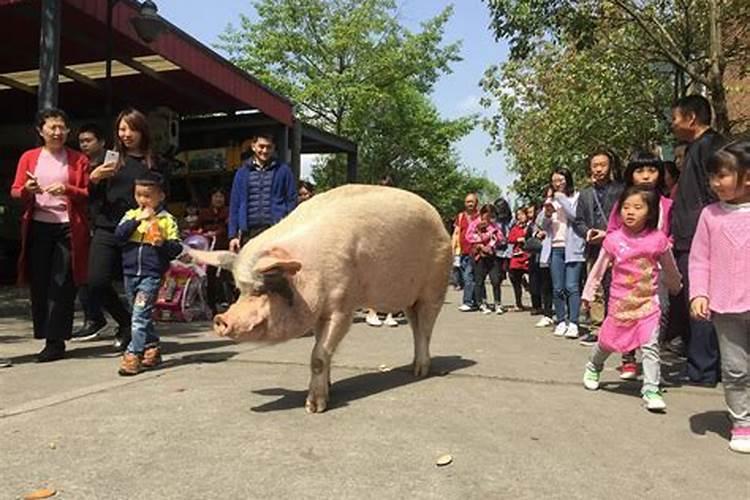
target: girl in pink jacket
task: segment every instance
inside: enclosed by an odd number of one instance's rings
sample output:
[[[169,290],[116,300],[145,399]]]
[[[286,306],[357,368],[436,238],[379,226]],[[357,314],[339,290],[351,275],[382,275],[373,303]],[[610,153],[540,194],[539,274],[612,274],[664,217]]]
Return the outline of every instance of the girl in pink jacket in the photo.
[[[689,255],[689,291],[692,315],[700,319],[712,319],[717,333],[721,358],[722,379],[726,402],[733,425],[729,446],[731,450],[742,453],[750,453],[750,287],[747,280],[750,275],[750,171],[750,142],[744,141],[729,145],[717,151],[710,159],[707,166],[711,187],[720,201],[707,206],[701,212]]]

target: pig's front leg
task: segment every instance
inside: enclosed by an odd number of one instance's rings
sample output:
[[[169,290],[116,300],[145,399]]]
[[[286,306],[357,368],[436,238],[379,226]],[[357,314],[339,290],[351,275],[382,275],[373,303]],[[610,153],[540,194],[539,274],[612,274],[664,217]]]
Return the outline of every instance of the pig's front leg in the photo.
[[[325,411],[329,400],[330,372],[331,358],[338,344],[347,332],[350,327],[352,319],[352,314],[334,313],[328,320],[324,320],[316,332],[316,341],[311,358],[311,375],[309,391],[305,404],[305,408],[308,413],[319,413]]]

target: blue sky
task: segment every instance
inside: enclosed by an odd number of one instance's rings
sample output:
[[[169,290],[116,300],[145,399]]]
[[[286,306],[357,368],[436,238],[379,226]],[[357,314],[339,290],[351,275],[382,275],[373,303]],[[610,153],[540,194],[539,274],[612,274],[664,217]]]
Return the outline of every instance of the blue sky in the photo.
[[[399,0],[399,15],[402,22],[412,30],[418,30],[421,22],[434,16],[447,6],[453,4],[455,8],[446,30],[445,41],[450,42],[461,40],[463,44],[461,53],[464,60],[454,65],[452,74],[446,75],[436,85],[432,99],[444,117],[452,117],[469,113],[484,112],[478,103],[482,93],[478,84],[486,68],[490,65],[505,60],[507,56],[507,47],[505,43],[497,43],[488,27],[489,13],[484,3],[480,0]],[[251,1],[226,0],[213,0],[209,2],[186,2],[182,0],[157,0],[160,14],[205,44],[211,45],[230,22],[238,25],[239,13],[253,14]],[[490,142],[489,136],[479,127],[456,146],[457,151],[465,165],[485,174],[505,190],[512,180],[505,168],[505,159],[501,153],[485,154]]]

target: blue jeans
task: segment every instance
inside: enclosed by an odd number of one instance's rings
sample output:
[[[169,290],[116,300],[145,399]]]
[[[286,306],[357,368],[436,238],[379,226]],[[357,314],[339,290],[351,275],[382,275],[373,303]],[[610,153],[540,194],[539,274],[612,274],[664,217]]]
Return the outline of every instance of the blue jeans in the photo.
[[[463,280],[463,304],[468,306],[477,307],[478,305],[475,299],[475,287],[474,264],[470,255],[461,255],[460,259],[461,273]]]
[[[553,293],[553,297],[556,319],[558,323],[565,321],[578,325],[579,318],[581,297],[580,280],[584,262],[565,262],[565,248],[553,248],[550,259],[550,269],[552,281]]]
[[[147,347],[158,345],[159,338],[155,331],[153,316],[154,305],[157,299],[162,277],[144,276],[125,276],[124,283],[126,293],[132,307],[131,332],[131,341],[126,350],[131,353],[142,354]]]

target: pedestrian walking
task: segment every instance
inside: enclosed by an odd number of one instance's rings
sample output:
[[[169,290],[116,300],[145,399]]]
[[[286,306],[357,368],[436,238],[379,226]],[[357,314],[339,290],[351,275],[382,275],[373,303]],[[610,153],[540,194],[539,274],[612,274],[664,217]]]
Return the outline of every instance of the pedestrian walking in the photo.
[[[750,271],[750,202],[750,142],[745,141],[733,144],[721,149],[711,156],[707,164],[711,187],[719,201],[704,208],[700,216],[690,250],[689,271],[691,310],[693,316],[702,320],[713,320],[717,332],[721,357],[722,383],[730,418],[733,426],[729,446],[733,451],[750,454],[750,287],[747,282]]]

